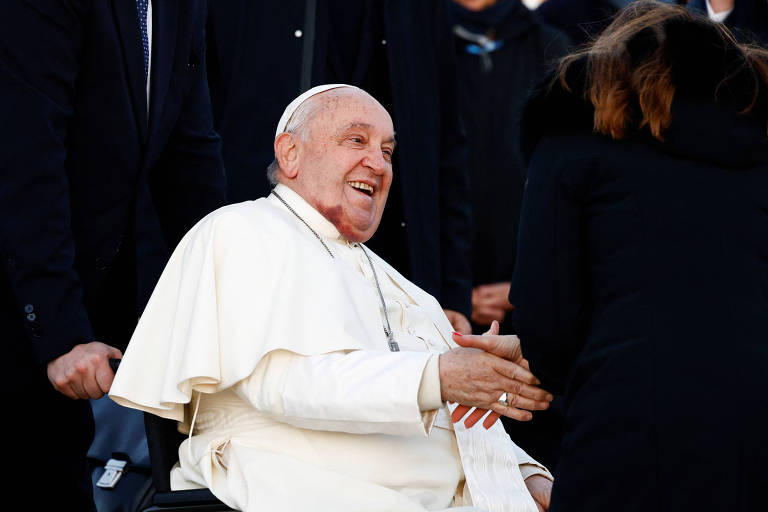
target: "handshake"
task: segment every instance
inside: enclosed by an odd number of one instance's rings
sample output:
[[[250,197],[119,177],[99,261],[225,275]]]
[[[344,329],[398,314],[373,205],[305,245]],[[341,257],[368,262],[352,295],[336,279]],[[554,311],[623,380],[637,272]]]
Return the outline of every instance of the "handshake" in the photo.
[[[440,355],[439,368],[442,400],[460,404],[453,411],[451,418],[454,423],[459,421],[469,413],[465,420],[465,426],[470,429],[484,416],[483,426],[488,430],[501,415],[521,421],[529,421],[532,417],[531,411],[547,409],[554,396],[539,387],[540,382],[530,371],[528,363],[522,356],[519,339],[515,335],[498,336],[498,323],[494,321],[489,331],[482,335],[462,335],[454,333],[453,340],[461,346]]]

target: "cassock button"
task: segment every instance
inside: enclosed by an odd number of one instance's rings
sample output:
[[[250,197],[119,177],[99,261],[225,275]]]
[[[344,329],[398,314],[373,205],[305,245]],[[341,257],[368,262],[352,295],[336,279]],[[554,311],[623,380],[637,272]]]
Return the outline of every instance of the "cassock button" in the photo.
[[[303,34],[304,33],[300,30],[296,30],[294,33],[294,36],[297,38],[301,38]]]
[[[382,45],[386,45],[387,43],[386,39],[383,39],[381,42]]]
[[[407,227],[406,226],[406,224],[404,221],[400,223],[400,226],[403,228]]]
[[[27,304],[24,308],[25,313],[32,313],[34,310],[34,306],[31,304]]]
[[[36,316],[35,313],[29,313],[27,316],[27,320],[30,322],[34,322],[36,320]]]

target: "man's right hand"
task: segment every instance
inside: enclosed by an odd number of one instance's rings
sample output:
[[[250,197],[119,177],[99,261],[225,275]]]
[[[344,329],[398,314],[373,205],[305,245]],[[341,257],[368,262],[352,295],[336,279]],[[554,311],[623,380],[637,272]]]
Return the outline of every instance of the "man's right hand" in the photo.
[[[47,366],[47,375],[54,388],[68,397],[74,399],[98,399],[108,392],[114,378],[114,373],[109,365],[109,359],[122,357],[121,351],[108,345],[98,342],[92,342],[84,344],[77,345],[69,352],[49,362]]]
[[[458,347],[440,355],[439,368],[442,398],[445,401],[455,402],[465,406],[491,410],[501,415],[522,421],[530,420],[533,416],[529,411],[546,409],[552,399],[552,395],[537,387],[539,383],[535,376],[522,366],[498,356],[476,348]],[[503,393],[507,393],[511,405],[505,406],[497,401]]]

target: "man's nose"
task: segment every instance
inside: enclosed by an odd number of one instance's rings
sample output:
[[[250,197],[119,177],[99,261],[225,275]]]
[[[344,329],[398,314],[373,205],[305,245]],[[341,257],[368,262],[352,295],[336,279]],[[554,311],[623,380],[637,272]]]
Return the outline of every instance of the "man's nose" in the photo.
[[[381,150],[374,149],[367,153],[363,162],[363,165],[372,169],[376,174],[380,175],[384,173],[388,169],[390,164],[386,160]]]

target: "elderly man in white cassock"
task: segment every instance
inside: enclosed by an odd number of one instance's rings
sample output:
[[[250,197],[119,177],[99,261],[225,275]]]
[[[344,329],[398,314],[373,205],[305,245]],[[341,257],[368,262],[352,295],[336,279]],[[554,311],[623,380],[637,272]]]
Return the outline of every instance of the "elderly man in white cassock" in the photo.
[[[179,462],[171,474],[173,489],[207,487],[228,506],[245,511],[408,511],[443,510],[536,512],[547,508],[552,475],[510,441],[497,419],[500,414],[523,420],[547,406],[551,396],[541,389],[509,338],[497,337],[495,353],[455,345],[450,323],[437,302],[362,245],[378,227],[392,179],[391,158],[396,146],[392,121],[385,109],[366,92],[347,85],[326,85],[309,90],[289,105],[278,126],[274,145],[276,160],[267,172],[276,185],[270,197],[223,207],[200,221],[184,238],[172,256],[135,331],[109,394],[115,402],[179,421],[180,429],[190,435],[179,448]]]

